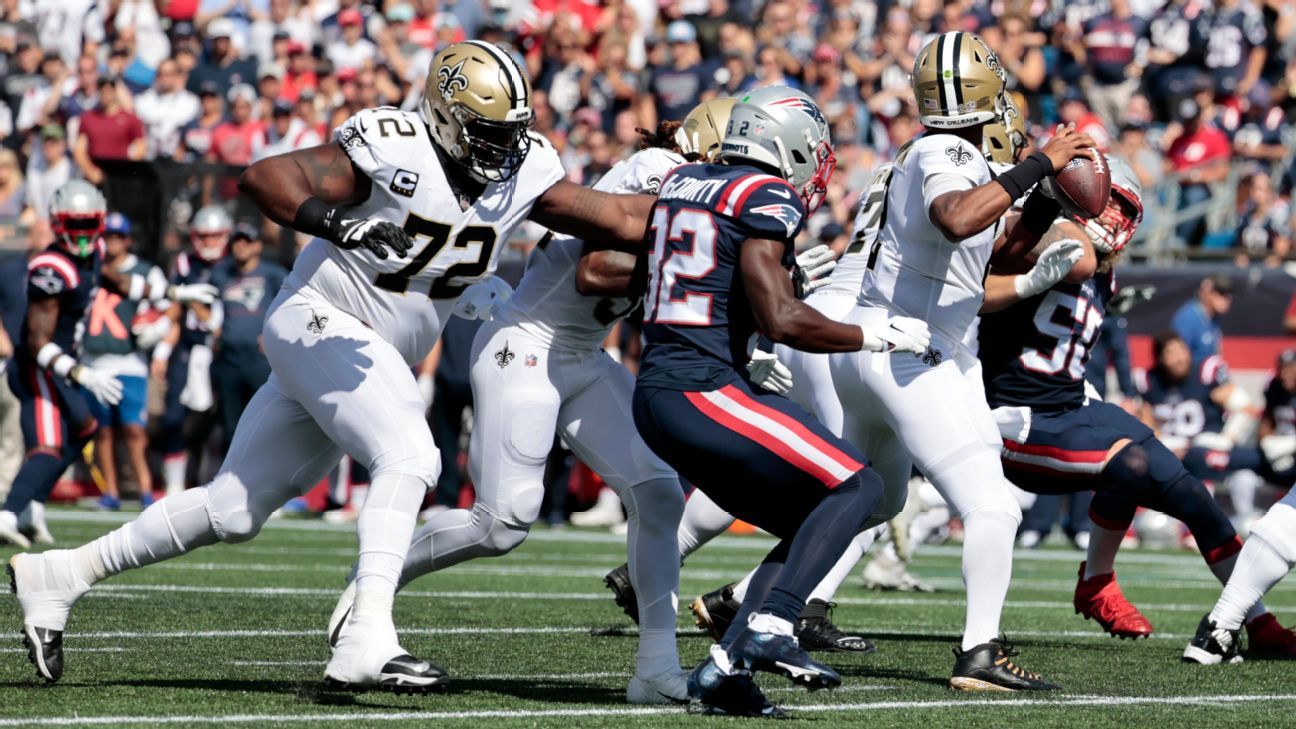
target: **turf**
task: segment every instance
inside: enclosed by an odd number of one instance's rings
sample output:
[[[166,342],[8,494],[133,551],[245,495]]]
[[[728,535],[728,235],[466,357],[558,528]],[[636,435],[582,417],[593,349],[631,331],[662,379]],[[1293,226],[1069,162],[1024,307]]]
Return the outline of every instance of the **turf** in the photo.
[[[13,639],[0,650],[0,726],[42,724],[53,726],[103,725],[264,726],[280,723],[342,726],[481,726],[662,726],[734,723],[731,719],[687,716],[678,708],[627,707],[622,698],[636,648],[633,627],[614,605],[600,578],[625,558],[621,541],[603,532],[537,530],[525,545],[506,557],[462,565],[414,583],[395,603],[405,647],[448,667],[454,682],[444,694],[408,697],[328,692],[320,681],[327,653],[322,630],[356,548],[352,528],[298,520],[272,522],[251,545],[219,545],[168,563],[123,575],[95,589],[78,605],[68,629],[66,675],[55,687],[38,682],[18,642],[19,610],[9,597],[2,627]],[[1288,723],[1296,704],[1296,663],[1253,660],[1237,666],[1207,668],[1180,664],[1178,654],[1220,590],[1198,557],[1185,552],[1131,552],[1118,562],[1122,585],[1158,629],[1153,639],[1132,643],[1108,638],[1069,607],[1079,553],[1062,549],[1019,553],[1003,627],[1022,651],[1021,664],[1065,686],[1065,693],[1047,696],[959,694],[944,687],[963,610],[957,547],[926,548],[915,569],[942,589],[931,596],[865,592],[854,577],[838,594],[837,623],[866,631],[879,645],[874,656],[829,658],[847,678],[842,689],[808,695],[776,676],[761,677],[762,686],[798,720],[826,725],[913,726],[915,722],[980,726],[1262,726]],[[683,572],[682,601],[741,575],[771,543],[762,537],[723,537],[690,559]],[[120,517],[56,511],[51,526],[63,544],[78,544],[111,528]],[[682,660],[690,665],[701,659],[709,644],[682,609],[679,623]],[[1284,622],[1296,618],[1296,587],[1280,586],[1268,601]]]

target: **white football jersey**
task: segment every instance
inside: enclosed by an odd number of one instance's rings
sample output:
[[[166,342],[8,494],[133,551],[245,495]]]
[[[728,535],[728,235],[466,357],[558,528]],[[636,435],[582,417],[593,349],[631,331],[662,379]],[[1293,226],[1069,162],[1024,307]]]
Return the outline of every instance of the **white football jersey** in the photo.
[[[522,279],[508,303],[492,316],[517,327],[538,340],[559,348],[582,351],[597,349],[615,323],[633,310],[637,302],[628,298],[610,298],[580,295],[575,288],[575,276],[583,244],[580,239],[555,234],[531,253]],[[662,180],[671,169],[686,162],[684,158],[670,151],[654,148],[640,151],[615,166],[599,180],[594,189],[612,193],[657,193]]]
[[[429,132],[418,114],[386,106],[359,112],[339,127],[336,138],[357,168],[373,181],[369,199],[345,211],[347,217],[374,218],[402,226],[414,239],[414,246],[405,258],[380,260],[363,247],[347,251],[317,237],[299,255],[284,287],[320,297],[361,320],[393,345],[411,365],[423,359],[434,345],[453,306],[465,286],[492,274],[512,229],[527,218],[535,201],[564,176],[555,148],[533,133],[531,148],[517,175],[504,182],[487,184],[481,196],[465,208],[447,180]]]
[[[921,137],[896,158],[886,198],[885,218],[867,268],[858,300],[862,306],[885,308],[896,314],[922,319],[928,323],[939,348],[955,349],[976,317],[984,297],[984,281],[999,223],[963,241],[950,242],[929,219],[929,206],[940,194],[971,189],[991,181],[990,167],[979,149],[954,135],[936,133]]]
[[[830,283],[815,291],[835,294],[859,295],[868,264],[869,255],[875,245],[881,219],[882,203],[887,191],[893,164],[888,162],[880,165],[874,174],[864,194],[853,223],[851,239],[830,275]],[[902,155],[908,143],[901,150]]]

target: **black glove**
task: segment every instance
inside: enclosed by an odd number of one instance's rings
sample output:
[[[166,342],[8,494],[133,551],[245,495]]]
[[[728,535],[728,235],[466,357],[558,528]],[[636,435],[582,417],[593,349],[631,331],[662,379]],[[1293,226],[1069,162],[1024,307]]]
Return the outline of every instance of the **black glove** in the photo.
[[[327,219],[330,224],[331,240],[341,248],[348,249],[362,247],[368,250],[379,259],[387,259],[389,250],[398,258],[404,258],[413,245],[411,237],[401,228],[389,222],[368,218],[346,218],[337,210]]]

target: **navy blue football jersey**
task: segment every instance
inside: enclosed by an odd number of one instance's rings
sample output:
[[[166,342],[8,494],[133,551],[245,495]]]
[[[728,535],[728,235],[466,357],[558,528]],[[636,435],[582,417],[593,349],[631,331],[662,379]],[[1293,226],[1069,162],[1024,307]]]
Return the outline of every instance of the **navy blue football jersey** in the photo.
[[[69,253],[59,244],[52,244],[28,262],[27,285],[27,299],[29,303],[54,298],[59,300],[58,316],[52,341],[69,354],[77,354],[84,327],[84,320],[98,291],[103,247],[100,241],[89,257],[80,258]],[[20,336],[16,343],[19,352],[34,358],[36,353],[27,351],[28,325],[24,315]]]
[[[1224,409],[1210,398],[1214,389],[1229,382],[1227,366],[1219,355],[1212,355],[1199,363],[1195,363],[1189,376],[1183,382],[1173,383],[1157,367],[1142,373],[1140,387],[1142,399],[1151,406],[1160,434],[1190,439],[1204,432],[1221,432],[1224,422]]]
[[[1264,416],[1273,424],[1275,434],[1282,435],[1296,435],[1296,391],[1287,390],[1283,385],[1281,378],[1275,375],[1268,384],[1265,390]]]
[[[988,403],[992,406],[1027,406],[1043,410],[1056,410],[1082,405],[1085,400],[1084,378],[1092,347],[1098,338],[1107,303],[1114,291],[1114,279],[1110,273],[1097,275],[1080,284],[1061,282],[1039,295],[1019,302],[1001,311],[982,316],[979,331],[979,350]]]
[[[784,265],[793,264],[793,241],[804,225],[805,207],[797,192],[785,181],[749,166],[698,163],[676,167],[663,180],[650,231],[653,242],[644,312],[644,332],[648,345],[641,361],[640,380],[661,387],[682,390],[709,390],[743,377],[757,326],[739,272],[740,246],[748,239],[771,239],[785,243]]]
[[[212,273],[216,263],[209,263],[198,256],[189,252],[181,252],[176,258],[173,273],[169,280],[172,285],[203,283],[212,283]],[[180,346],[188,346],[207,343],[211,332],[209,326],[200,321],[197,316],[188,306],[182,304],[181,315],[181,333],[179,341]]]

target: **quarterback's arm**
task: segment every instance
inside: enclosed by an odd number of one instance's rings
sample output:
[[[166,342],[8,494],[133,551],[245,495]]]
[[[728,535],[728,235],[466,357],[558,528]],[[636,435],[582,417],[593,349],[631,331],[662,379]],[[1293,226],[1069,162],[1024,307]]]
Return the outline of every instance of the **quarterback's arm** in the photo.
[[[657,199],[655,195],[635,194],[612,194],[586,188],[566,180],[560,180],[537,199],[528,216],[531,220],[555,232],[567,234],[588,241],[598,241],[610,248],[635,253],[642,251],[652,209]]]
[[[863,332],[860,327],[833,321],[796,298],[787,270],[781,265],[786,243],[765,239],[748,239],[741,245],[740,262],[742,281],[751,302],[756,323],[762,333],[774,342],[785,344],[799,350],[810,352],[843,352],[858,351],[864,347]]]
[[[265,215],[279,225],[293,227],[302,204],[314,198],[330,206],[359,203],[368,198],[371,184],[369,178],[355,166],[339,144],[333,142],[266,158],[253,164],[240,176],[238,184],[240,192],[249,197]]]

